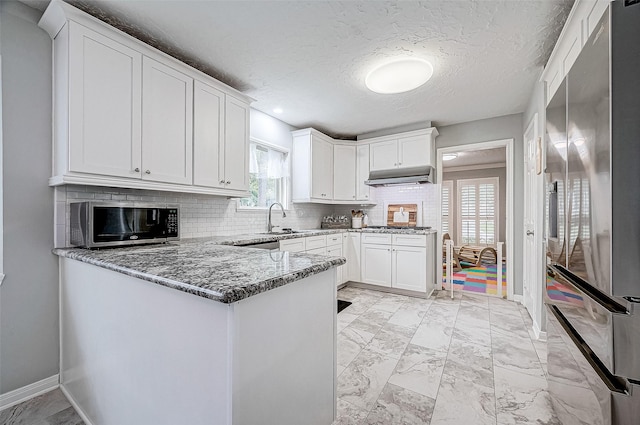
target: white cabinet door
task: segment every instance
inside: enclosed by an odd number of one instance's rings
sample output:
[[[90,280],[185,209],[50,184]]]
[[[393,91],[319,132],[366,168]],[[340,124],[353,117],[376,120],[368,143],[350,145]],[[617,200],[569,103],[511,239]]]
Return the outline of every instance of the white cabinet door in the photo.
[[[378,142],[370,144],[370,171],[385,170],[397,168],[398,158],[397,140],[392,140],[388,141]]]
[[[125,177],[141,178],[141,135],[140,122],[141,118],[142,64],[142,55],[127,47],[70,20],[69,59],[69,166],[70,171]]]
[[[392,250],[392,286],[393,288],[424,292],[426,291],[427,282],[426,281],[426,248],[397,246],[394,246]]]
[[[333,157],[334,161],[333,168],[333,200],[352,201],[356,200],[356,146],[333,145]]]
[[[280,251],[297,252],[302,252],[306,250],[305,238],[295,238],[297,239],[281,240],[279,242],[279,247]]]
[[[311,143],[311,161],[312,173],[311,182],[312,186],[311,197],[321,200],[331,200],[333,197],[333,148],[332,144],[313,135]]]
[[[193,142],[192,138],[193,118],[193,79],[172,68],[147,57],[143,57],[142,134],[142,179],[169,183],[192,184],[192,154]]]
[[[345,281],[350,281],[361,282],[361,237],[360,233],[351,232],[343,233],[343,253],[347,261],[345,268],[345,276],[343,276]]]
[[[431,147],[428,137],[422,135],[418,136],[412,136],[398,139],[398,168],[412,168],[426,165],[430,165],[432,161],[431,156]]]
[[[361,251],[362,260],[361,267],[361,274],[362,282],[382,286],[391,287],[392,269],[392,263],[391,246],[385,245],[361,244]]]
[[[363,182],[369,179],[370,145],[361,145],[357,147],[357,153],[356,172],[357,178],[356,185],[357,191],[356,196],[357,200],[361,200],[366,201],[370,199],[370,187]]]
[[[225,125],[224,162],[224,174],[226,189],[244,190],[248,190],[249,181],[248,160],[248,155],[250,114],[248,105],[230,96],[226,96]]]
[[[193,167],[193,185],[224,188],[224,170],[221,168],[224,136],[224,123],[225,93],[199,81],[194,81],[194,90]]]
[[[326,253],[328,256],[339,257],[344,257],[343,249],[341,245],[336,245],[334,246],[330,246],[326,248]],[[346,264],[337,267],[337,286],[345,282],[346,269]]]

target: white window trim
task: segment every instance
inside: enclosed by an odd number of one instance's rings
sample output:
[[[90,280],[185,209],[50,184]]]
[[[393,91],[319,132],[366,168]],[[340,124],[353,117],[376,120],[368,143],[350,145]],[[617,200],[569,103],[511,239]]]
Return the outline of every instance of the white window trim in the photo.
[[[449,197],[448,204],[449,202],[448,221],[448,230],[449,236],[453,239],[452,225],[456,222],[455,215],[456,217],[455,210],[453,207],[453,180],[444,180],[442,183],[442,188],[448,188],[449,193]],[[441,229],[443,236],[444,234],[444,215],[441,215],[441,225],[440,229]]]
[[[286,166],[289,172],[289,176],[291,175],[291,160],[290,149],[272,143],[258,138],[250,137],[250,143],[255,143],[285,154],[287,158],[286,161]],[[254,207],[241,205],[240,199],[236,199],[236,212],[258,212],[262,213],[268,210],[268,207]],[[285,184],[285,211],[291,211],[291,178],[287,177]]]
[[[499,211],[499,193],[500,189],[499,182],[499,177],[488,177],[486,178],[460,179],[456,181],[456,224],[456,235],[459,245],[463,245],[462,240],[462,225],[461,202],[461,186],[470,184],[479,185],[485,183],[495,184],[494,212],[495,211],[495,244],[484,244],[487,246],[495,246],[499,241],[500,228],[499,224],[500,220]],[[478,211],[479,197],[476,197],[476,212]],[[485,246],[478,242],[473,245],[480,246]],[[479,232],[479,227],[476,227],[476,232]],[[476,213],[476,220],[478,220],[478,214]]]

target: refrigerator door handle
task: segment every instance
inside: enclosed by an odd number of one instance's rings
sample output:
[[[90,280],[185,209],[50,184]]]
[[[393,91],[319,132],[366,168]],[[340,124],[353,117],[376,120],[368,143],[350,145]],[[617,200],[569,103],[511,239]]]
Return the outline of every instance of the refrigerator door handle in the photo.
[[[555,305],[549,305],[549,310],[555,317],[559,323],[594,370],[602,380],[609,390],[615,393],[630,395],[630,389],[626,380],[612,374],[600,360],[578,333],[560,310]]]
[[[564,282],[572,287],[576,290],[592,299],[612,314],[630,314],[629,309],[604,293],[579,277],[575,275],[561,265],[547,265],[547,271],[549,276],[555,278],[560,277]]]

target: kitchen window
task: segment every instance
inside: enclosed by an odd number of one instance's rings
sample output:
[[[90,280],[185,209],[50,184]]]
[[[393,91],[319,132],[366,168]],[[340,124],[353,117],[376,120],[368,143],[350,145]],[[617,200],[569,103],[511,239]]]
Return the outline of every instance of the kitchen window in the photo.
[[[463,245],[495,245],[498,238],[498,211],[499,181],[497,177],[466,180],[457,180],[458,219],[458,235],[459,243]]]
[[[250,142],[249,153],[249,197],[240,199],[238,205],[238,209],[263,209],[268,208],[273,202],[279,202],[287,209],[288,203],[289,152],[285,149],[265,142],[252,139]]]

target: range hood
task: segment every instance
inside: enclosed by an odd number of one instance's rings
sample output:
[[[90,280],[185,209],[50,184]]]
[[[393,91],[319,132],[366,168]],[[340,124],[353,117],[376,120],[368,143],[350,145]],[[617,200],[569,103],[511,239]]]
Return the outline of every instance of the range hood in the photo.
[[[369,175],[369,179],[364,182],[366,185],[373,186],[385,186],[403,184],[420,184],[433,183],[434,168],[430,166],[423,166],[421,167],[409,168],[371,171]]]

